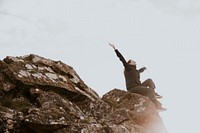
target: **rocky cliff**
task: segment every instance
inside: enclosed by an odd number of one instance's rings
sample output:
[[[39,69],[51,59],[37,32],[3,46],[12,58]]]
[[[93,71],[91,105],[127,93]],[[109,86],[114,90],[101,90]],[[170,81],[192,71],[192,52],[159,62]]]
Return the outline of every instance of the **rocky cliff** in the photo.
[[[152,102],[147,98],[143,96],[118,89],[113,89],[101,98],[95,91],[88,87],[71,66],[67,65],[60,61],[55,61],[31,54],[27,56],[13,57],[9,56],[0,61],[0,132],[3,133],[167,133],[162,121]]]

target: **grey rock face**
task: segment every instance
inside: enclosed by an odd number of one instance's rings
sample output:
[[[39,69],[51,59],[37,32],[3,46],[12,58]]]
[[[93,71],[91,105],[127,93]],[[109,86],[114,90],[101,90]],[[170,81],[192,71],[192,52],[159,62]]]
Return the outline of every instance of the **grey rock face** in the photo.
[[[131,93],[117,89],[112,90],[106,94],[101,98],[93,89],[89,88],[79,76],[72,67],[60,61],[56,61],[32,54],[27,56],[15,57],[7,57],[0,62],[0,132],[5,133],[165,133],[167,132],[160,117],[153,104],[148,98],[137,94]]]

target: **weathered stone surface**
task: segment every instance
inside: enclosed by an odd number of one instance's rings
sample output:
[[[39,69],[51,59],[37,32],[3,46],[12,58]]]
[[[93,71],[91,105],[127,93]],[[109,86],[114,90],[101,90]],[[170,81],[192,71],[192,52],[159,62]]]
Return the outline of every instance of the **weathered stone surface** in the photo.
[[[0,74],[0,88],[5,91],[6,91],[6,92],[11,90],[11,89],[15,88],[15,86],[10,80],[6,78],[5,74],[1,73]]]
[[[4,107],[0,105],[0,132],[5,133],[21,132],[20,131],[20,126],[22,123],[23,118],[24,120],[24,116],[22,112],[20,112]]]
[[[165,133],[167,132],[160,117],[153,104],[149,99],[143,96],[116,89],[109,92],[100,98],[97,93],[86,85],[71,66],[69,66],[60,61],[55,61],[32,54],[27,56],[15,57],[7,57],[2,61],[0,61],[0,132],[5,133]]]
[[[62,88],[62,91],[66,91],[74,92],[79,94],[83,94],[83,95],[88,97],[93,100],[97,99],[98,95],[88,87],[87,86],[80,78],[73,69],[72,67],[65,64],[60,61],[55,61],[41,57],[40,56],[31,54],[32,55],[20,57],[9,57],[9,56],[4,59],[4,62],[7,63],[7,67],[3,72],[14,81],[19,81],[24,84],[27,85],[49,86],[49,88],[51,87]]]
[[[166,133],[167,131],[163,124],[162,120],[159,115],[154,105],[147,97],[137,94],[133,93],[129,93],[125,91],[114,89],[108,93],[103,96],[102,100],[103,100],[109,104],[112,108],[113,112],[106,120],[108,123],[119,125],[125,130],[126,128],[127,133],[136,132],[142,133],[140,132],[149,133]],[[137,125],[138,126],[133,126],[133,125]],[[132,127],[132,129],[128,128]]]

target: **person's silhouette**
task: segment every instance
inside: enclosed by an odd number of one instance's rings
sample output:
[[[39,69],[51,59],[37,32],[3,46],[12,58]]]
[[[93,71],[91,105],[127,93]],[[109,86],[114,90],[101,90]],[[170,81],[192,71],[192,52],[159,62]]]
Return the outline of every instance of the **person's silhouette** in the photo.
[[[124,68],[124,73],[126,84],[126,88],[128,92],[137,93],[148,97],[155,105],[158,110],[166,110],[166,109],[162,107],[160,102],[157,100],[155,90],[154,92],[155,86],[155,85],[151,79],[146,80],[145,82],[141,83],[140,78],[140,73],[144,71],[146,68],[147,67],[140,68],[142,69],[137,70],[137,66],[136,62],[130,59],[128,62],[125,59],[115,46],[114,44],[109,43],[109,44],[114,50],[116,54],[120,60],[122,62],[125,69]]]

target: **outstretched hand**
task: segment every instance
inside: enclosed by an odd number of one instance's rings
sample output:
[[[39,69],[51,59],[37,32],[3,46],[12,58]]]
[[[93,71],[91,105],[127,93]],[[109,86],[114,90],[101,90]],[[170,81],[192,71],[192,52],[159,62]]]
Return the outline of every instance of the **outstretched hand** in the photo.
[[[143,67],[138,70],[141,74],[143,72],[148,68],[145,67]]]
[[[147,68],[146,67],[142,67],[142,69],[147,70]]]
[[[116,49],[114,44],[110,43],[108,44],[115,50]]]

